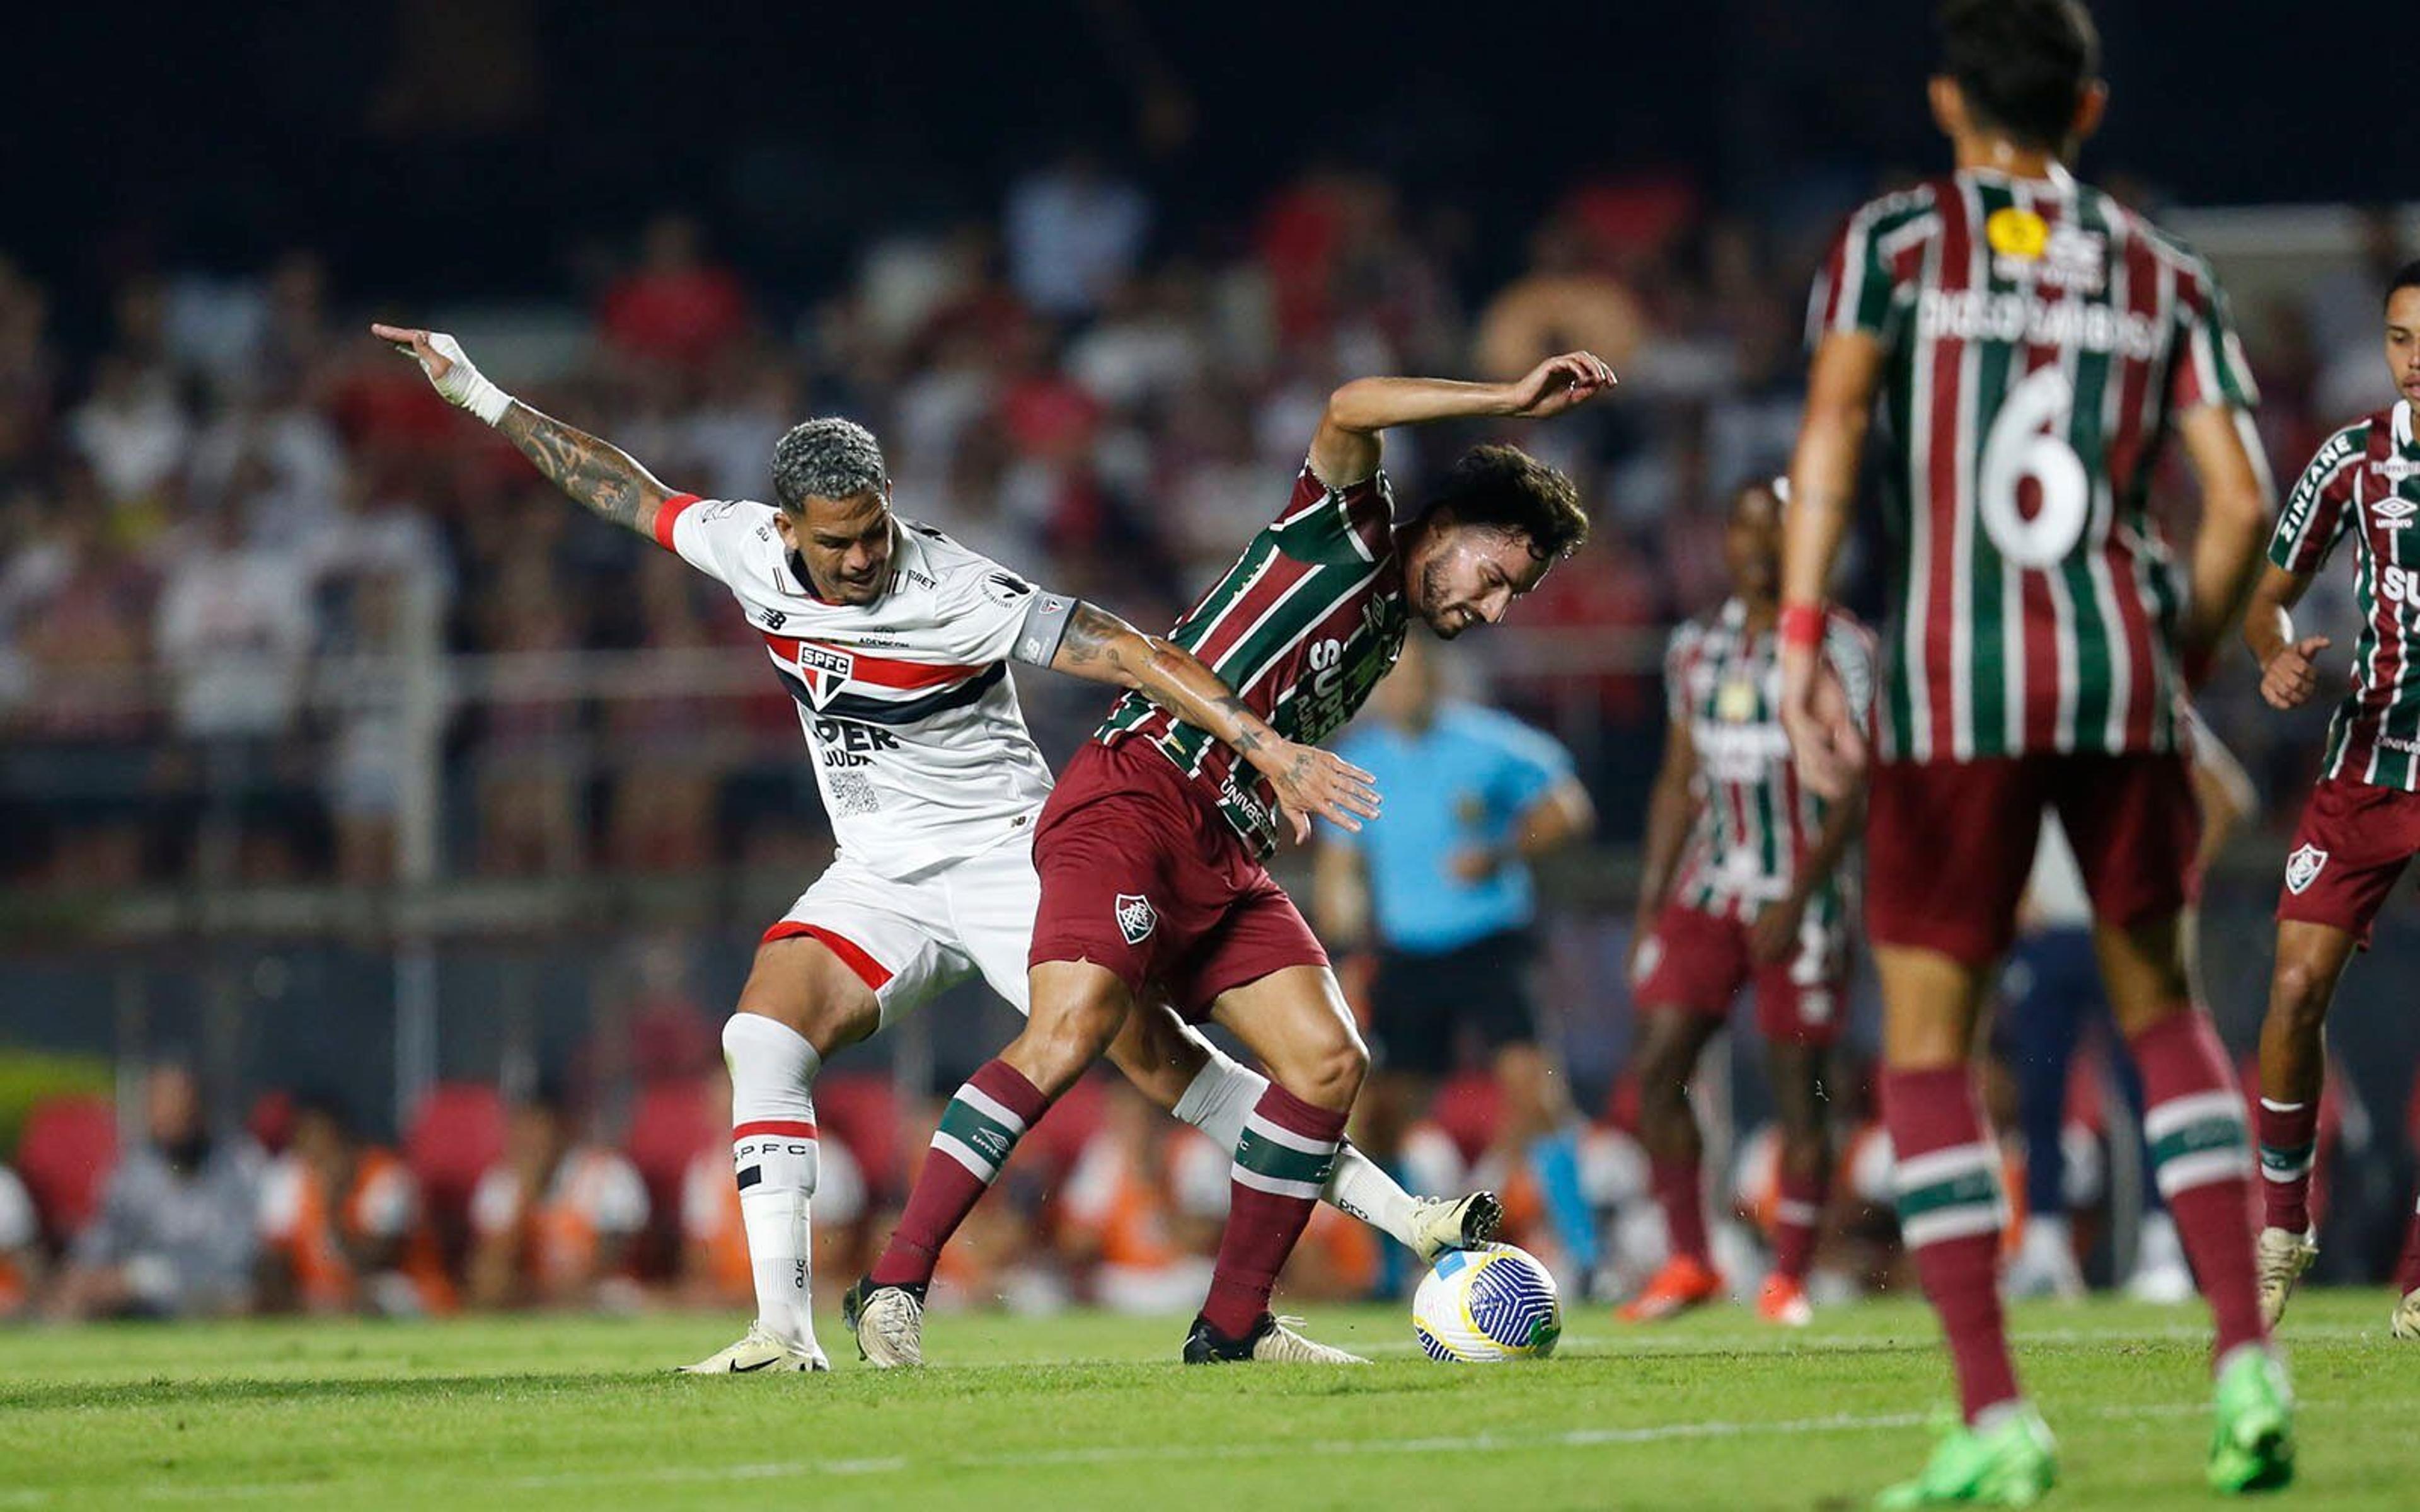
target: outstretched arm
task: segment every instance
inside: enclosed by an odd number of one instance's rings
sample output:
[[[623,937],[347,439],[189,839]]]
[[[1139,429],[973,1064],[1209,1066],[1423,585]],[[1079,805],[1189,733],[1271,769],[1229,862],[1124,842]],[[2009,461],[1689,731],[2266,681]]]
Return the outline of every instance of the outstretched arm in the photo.
[[[1543,418],[1560,413],[1612,387],[1618,380],[1608,365],[1590,352],[1579,351],[1549,359],[1522,378],[1509,383],[1478,383],[1431,378],[1375,377],[1350,381],[1332,393],[1310,452],[1312,471],[1329,487],[1348,487],[1373,475],[1381,454],[1380,433],[1390,426],[1471,417]]]
[[[1310,838],[1310,815],[1316,814],[1351,831],[1361,828],[1361,820],[1377,817],[1379,801],[1371,775],[1326,751],[1283,738],[1190,653],[1161,637],[1146,635],[1114,615],[1080,601],[1074,608],[1050,667],[1078,677],[1140,690],[1186,723],[1203,730],[1233,749],[1270,780],[1300,842]]]
[[[2194,673],[2205,670],[2229,627],[2244,609],[2262,561],[2262,548],[2273,522],[2274,487],[2249,412],[2229,405],[2201,405],[2184,415],[2179,425],[2187,458],[2201,486],[2204,504],[2192,559],[2192,591],[2178,636],[2185,665]]]
[[[644,467],[613,446],[515,399],[480,375],[450,334],[373,324],[371,332],[417,362],[442,395],[495,427],[570,498],[608,519],[642,533],[652,533],[658,507],[674,494]]]

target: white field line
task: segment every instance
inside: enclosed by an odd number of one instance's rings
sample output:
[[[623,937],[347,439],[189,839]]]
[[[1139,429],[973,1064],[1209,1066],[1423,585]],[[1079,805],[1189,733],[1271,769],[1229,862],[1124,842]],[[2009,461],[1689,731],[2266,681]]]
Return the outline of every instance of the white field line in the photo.
[[[900,1456],[563,1473],[505,1478],[490,1483],[497,1488],[531,1490],[638,1485],[706,1485],[780,1480],[866,1478],[924,1469],[964,1472],[1101,1466],[1171,1460],[1513,1453],[1542,1449],[1606,1447],[1714,1439],[1748,1440],[1910,1429],[1929,1422],[1928,1413],[1889,1413],[1760,1421],[1706,1421],[1530,1433],[1499,1433],[1417,1438],[1341,1439],[1221,1445],[1103,1445],[974,1455]],[[149,1485],[134,1489],[136,1498],[161,1502],[203,1502],[351,1496],[357,1489],[320,1481],[279,1484]],[[2095,1411],[2098,1417],[2157,1419],[2200,1416],[2210,1411],[2206,1401],[2108,1407]],[[4,1504],[45,1505],[51,1498],[36,1490],[9,1494]],[[2304,1410],[2343,1411],[2353,1404],[2304,1402]],[[2401,1404],[2368,1404],[2399,1412]]]

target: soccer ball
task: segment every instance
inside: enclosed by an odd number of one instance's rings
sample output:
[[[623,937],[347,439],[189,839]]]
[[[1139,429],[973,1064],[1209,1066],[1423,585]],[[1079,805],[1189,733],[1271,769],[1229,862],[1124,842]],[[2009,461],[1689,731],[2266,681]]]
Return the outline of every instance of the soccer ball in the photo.
[[[1543,1358],[1552,1353],[1562,1331],[1557,1283],[1540,1260],[1513,1245],[1496,1243],[1446,1254],[1420,1282],[1412,1305],[1416,1340],[1429,1356],[1441,1362],[1483,1363]]]

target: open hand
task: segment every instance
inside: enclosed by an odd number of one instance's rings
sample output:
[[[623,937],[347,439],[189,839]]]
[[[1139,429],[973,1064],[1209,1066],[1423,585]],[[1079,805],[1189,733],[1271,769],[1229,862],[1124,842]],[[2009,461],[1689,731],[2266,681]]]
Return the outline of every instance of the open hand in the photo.
[[[1545,418],[1564,412],[1619,383],[1611,367],[1590,351],[1575,351],[1548,359],[1511,386],[1512,416],[1522,418]]]
[[[2319,655],[2333,643],[2327,636],[2311,636],[2280,648],[2263,666],[2259,692],[2268,703],[2280,710],[2293,709],[2306,702],[2318,688],[2319,681],[2316,661]]]
[[[1309,841],[1314,813],[1349,831],[1359,831],[1363,820],[1377,818],[1381,804],[1373,775],[1325,750],[1287,740],[1269,749],[1254,765],[1272,782],[1281,811],[1291,824],[1295,844]]]

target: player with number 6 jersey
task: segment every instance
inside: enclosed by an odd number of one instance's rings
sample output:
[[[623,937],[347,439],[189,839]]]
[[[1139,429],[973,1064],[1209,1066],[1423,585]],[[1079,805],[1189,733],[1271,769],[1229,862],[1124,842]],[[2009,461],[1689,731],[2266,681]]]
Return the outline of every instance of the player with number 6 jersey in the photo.
[[[2249,1230],[2251,1149],[2227,1058],[2194,998],[2183,947],[2197,819],[2175,708],[2245,601],[2272,498],[2249,420],[2256,393],[2210,265],[2172,237],[2067,169],[2106,107],[2096,29],[2080,0],[1945,0],[1931,109],[1954,149],[1952,173],[1861,207],[1842,230],[1812,294],[1809,397],[1792,469],[1781,616],[1784,720],[1803,779],[1820,792],[1846,793],[1869,764],[1865,911],[1885,1002],[1883,1104],[1895,1152],[1902,1232],[1956,1365],[1963,1420],[1896,1501],[2030,1502],[2055,1475],[2051,1435],[2019,1391],[1995,1288],[2004,1197],[1968,1065],[1987,990],[2009,946],[2045,809],[2055,809],[2086,881],[2111,1004],[2145,1082],[2145,1126],[2160,1185],[2216,1325],[2216,1427],[2205,1473],[2223,1492],[2279,1486],[2292,1475],[2290,1397],[2257,1307]],[[1892,535],[1889,622],[1878,729],[1854,719],[1821,656],[1824,597],[1876,407]],[[2145,506],[2164,442],[2179,437],[2203,490],[2190,573],[2180,573]]]

